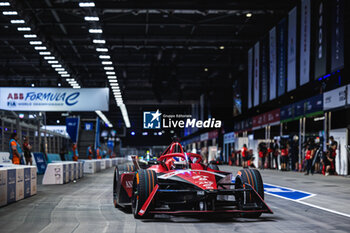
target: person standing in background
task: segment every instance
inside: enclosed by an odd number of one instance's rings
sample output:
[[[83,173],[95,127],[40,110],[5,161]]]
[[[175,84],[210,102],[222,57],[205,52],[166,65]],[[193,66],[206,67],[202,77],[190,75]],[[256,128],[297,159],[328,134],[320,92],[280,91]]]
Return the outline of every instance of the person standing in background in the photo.
[[[100,149],[99,146],[97,146],[96,151],[96,158],[98,159],[102,159],[101,153],[102,154]]]
[[[77,144],[76,143],[72,143],[73,158],[73,161],[78,161],[78,157],[79,157],[77,148]]]
[[[89,160],[91,160],[93,156],[93,152],[92,145],[89,145],[87,149],[87,156]]]
[[[248,168],[248,161],[250,158],[249,159],[248,149],[246,144],[244,144],[241,150],[241,154],[243,162],[242,163],[242,167],[244,168]]]
[[[11,134],[10,142],[9,143],[9,147],[10,155],[9,159],[12,160],[12,163],[18,165],[22,164],[21,163],[22,158],[23,160],[22,150],[19,143],[18,142],[18,136],[15,132]]]
[[[281,143],[281,150],[280,148],[281,155],[281,159],[280,157],[281,163],[281,169],[282,171],[286,171],[287,170],[287,166],[288,152],[288,144],[286,142],[282,142],[284,143]]]
[[[29,143],[29,139],[30,138],[26,137],[25,136],[23,146],[24,156],[26,164],[27,165],[32,165],[32,160],[31,151],[32,147]]]

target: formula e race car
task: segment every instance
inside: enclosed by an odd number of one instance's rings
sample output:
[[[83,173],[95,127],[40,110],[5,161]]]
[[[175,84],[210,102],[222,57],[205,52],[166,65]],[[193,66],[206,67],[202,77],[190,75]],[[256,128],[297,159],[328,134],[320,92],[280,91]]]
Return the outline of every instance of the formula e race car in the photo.
[[[244,217],[258,218],[263,213],[273,213],[264,201],[264,195],[263,182],[259,171],[254,169],[248,169],[240,170],[236,176],[228,172],[220,171],[217,165],[213,164],[206,165],[202,163],[202,159],[200,155],[191,153],[185,153],[180,143],[174,141],[156,161],[152,161],[145,163],[141,163],[133,156],[133,165],[129,164],[120,165],[116,166],[113,181],[113,195],[115,207],[126,208],[130,207],[135,218],[151,218],[156,214],[166,214],[177,215],[207,213],[235,213]]]

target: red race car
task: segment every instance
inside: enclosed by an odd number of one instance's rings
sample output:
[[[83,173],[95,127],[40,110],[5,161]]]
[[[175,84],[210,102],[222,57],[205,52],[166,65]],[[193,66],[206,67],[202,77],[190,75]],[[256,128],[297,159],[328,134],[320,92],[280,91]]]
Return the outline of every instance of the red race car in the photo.
[[[115,169],[113,184],[113,195],[115,207],[131,207],[134,218],[150,218],[157,214],[173,214],[224,213],[238,213],[240,216],[258,218],[262,213],[273,213],[264,201],[264,195],[263,182],[259,171],[254,169],[248,169],[240,170],[236,176],[228,172],[220,171],[217,165],[212,164],[206,165],[202,163],[202,159],[200,155],[191,153],[185,153],[180,143],[174,142],[167,149],[156,161],[140,162],[133,156],[133,165],[128,164],[118,165]]]

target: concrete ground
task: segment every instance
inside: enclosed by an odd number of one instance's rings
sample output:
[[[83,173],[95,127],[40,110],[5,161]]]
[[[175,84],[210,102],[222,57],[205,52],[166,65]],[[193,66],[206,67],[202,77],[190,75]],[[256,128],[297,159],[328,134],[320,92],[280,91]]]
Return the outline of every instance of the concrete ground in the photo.
[[[180,217],[161,215],[151,220],[135,220],[132,215],[114,207],[112,201],[112,185],[113,169],[109,169],[99,173],[86,176],[80,181],[63,185],[38,186],[38,194],[32,197],[4,207],[0,208],[0,232],[80,232],[84,233],[91,232],[118,232],[132,233],[137,232],[158,233],[177,232],[183,233],[244,232],[350,232],[350,217],[343,216],[350,213],[350,179],[341,177],[325,177],[320,175],[306,176],[300,173],[265,170],[261,172],[265,183],[306,191],[317,195],[300,203],[265,194],[266,203],[275,211],[273,215],[264,214],[258,219],[233,218],[216,215],[208,218]],[[224,166],[220,169],[236,172],[239,168]],[[312,207],[320,205],[322,209]]]

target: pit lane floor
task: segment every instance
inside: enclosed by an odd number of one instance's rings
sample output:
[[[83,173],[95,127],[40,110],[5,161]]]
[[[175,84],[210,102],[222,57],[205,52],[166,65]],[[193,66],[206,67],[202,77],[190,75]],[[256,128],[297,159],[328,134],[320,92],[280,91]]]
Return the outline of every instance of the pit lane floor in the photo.
[[[205,218],[185,217],[175,217],[163,215],[156,216],[156,219],[148,220],[135,220],[132,215],[115,208],[112,203],[112,185],[113,169],[109,169],[93,175],[87,175],[80,181],[63,185],[51,186],[38,185],[38,194],[32,197],[4,207],[0,208],[0,232],[80,232],[84,233],[91,232],[104,232],[131,233],[138,232],[157,233],[178,232],[182,233],[245,232],[350,232],[350,218],[296,202],[269,195],[265,195],[266,202],[275,213],[272,215],[264,214],[258,219],[233,218],[217,215]],[[307,191],[317,195],[302,201],[316,205],[321,205],[325,208],[350,215],[350,179],[341,177],[327,177],[316,175],[306,177],[300,173],[263,170],[262,175],[266,183]],[[236,167],[221,166],[221,170],[238,171]]]

